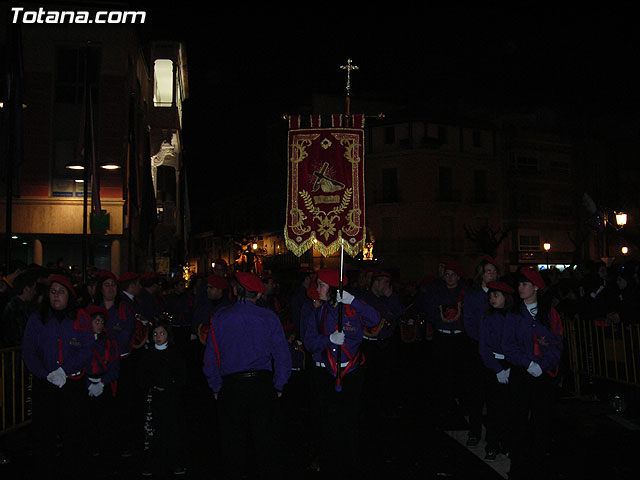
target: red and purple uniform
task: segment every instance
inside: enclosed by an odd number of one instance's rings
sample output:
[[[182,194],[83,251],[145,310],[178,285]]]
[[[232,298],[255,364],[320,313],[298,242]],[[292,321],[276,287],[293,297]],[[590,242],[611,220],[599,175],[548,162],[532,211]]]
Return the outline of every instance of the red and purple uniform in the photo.
[[[213,392],[217,393],[222,389],[224,376],[240,372],[257,371],[273,371],[273,385],[276,391],[282,391],[291,374],[291,358],[280,320],[273,312],[245,301],[240,301],[230,306],[219,310],[213,318],[205,351],[203,371]]]
[[[521,302],[519,314],[509,314],[506,320],[502,346],[507,361],[513,365],[528,368],[531,362],[537,363],[543,371],[554,377],[557,373],[563,349],[563,331],[560,316],[553,307],[549,314],[549,328],[533,317],[525,305]]]
[[[338,329],[338,306],[331,307],[326,301],[322,307],[311,312],[313,315],[303,319],[305,323],[303,342],[306,349],[311,353],[316,365],[326,368],[332,375],[336,377],[337,367],[337,352],[338,346],[333,344],[329,339],[329,335]],[[365,327],[374,327],[380,324],[380,313],[374,308],[362,301],[355,298],[351,304],[343,306],[343,331],[346,337],[342,346],[341,362],[342,376],[352,371],[364,360],[360,355],[359,348],[362,341]]]
[[[91,355],[91,348],[93,344],[93,338],[89,328],[88,319],[80,317],[72,320],[68,315],[59,322],[50,311],[44,323],[39,314],[32,315],[28,320],[23,339],[22,350],[24,362],[31,373],[41,379],[46,379],[48,374],[61,366],[69,378],[75,378],[82,375]]]

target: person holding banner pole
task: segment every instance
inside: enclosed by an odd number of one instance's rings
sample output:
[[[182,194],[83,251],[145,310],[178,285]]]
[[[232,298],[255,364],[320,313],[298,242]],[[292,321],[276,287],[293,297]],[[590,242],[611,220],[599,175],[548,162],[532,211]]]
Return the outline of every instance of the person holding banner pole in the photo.
[[[305,348],[310,352],[315,363],[313,377],[314,385],[319,404],[322,427],[321,442],[321,469],[327,474],[344,475],[357,472],[360,468],[358,437],[358,425],[360,398],[363,382],[363,368],[364,358],[360,351],[364,328],[379,325],[380,315],[377,310],[355,297],[346,290],[340,292],[341,276],[337,270],[322,269],[317,272],[317,287],[319,299],[323,301],[322,306],[304,317],[303,341]],[[343,308],[342,331],[338,328],[340,303]],[[346,278],[341,282],[346,286],[348,282]],[[337,383],[342,388],[336,389]]]

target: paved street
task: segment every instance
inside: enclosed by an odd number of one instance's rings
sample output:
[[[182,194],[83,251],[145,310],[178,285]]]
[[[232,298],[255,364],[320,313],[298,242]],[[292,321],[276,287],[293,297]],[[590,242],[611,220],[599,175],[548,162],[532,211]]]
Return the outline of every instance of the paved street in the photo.
[[[496,462],[484,462],[484,442],[472,449],[466,448],[466,422],[463,416],[450,418],[443,425],[431,409],[433,385],[417,381],[418,369],[398,372],[400,407],[396,418],[363,419],[362,442],[367,478],[430,479],[505,479],[510,461],[500,454]],[[635,479],[640,467],[640,428],[631,408],[621,415],[616,414],[609,401],[603,401],[610,394],[600,387],[600,401],[588,396],[581,398],[572,397],[566,392],[561,392],[554,424],[554,440],[553,451],[549,458],[554,479]],[[187,478],[217,478],[217,441],[215,433],[215,403],[210,400],[205,389],[195,388],[188,391],[190,447],[191,457]],[[319,474],[308,468],[312,460],[308,429],[296,421],[287,423],[285,452],[287,479],[320,479]],[[0,466],[1,479],[28,478],[29,455],[28,428],[5,439],[12,460],[9,464]],[[127,458],[103,456],[92,458],[93,467],[90,478],[140,478],[140,454]]]

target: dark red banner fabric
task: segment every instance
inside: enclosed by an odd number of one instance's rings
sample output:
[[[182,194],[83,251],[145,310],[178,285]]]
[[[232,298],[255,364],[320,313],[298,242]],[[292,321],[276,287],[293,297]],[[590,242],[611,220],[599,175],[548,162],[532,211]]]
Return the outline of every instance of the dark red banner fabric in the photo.
[[[352,256],[362,252],[365,236],[364,139],[364,115],[355,115],[348,118],[348,127],[345,117],[338,115],[323,118],[316,116],[310,119],[297,116],[289,116],[287,218],[285,228],[286,247],[299,256],[313,246],[325,257],[338,251],[343,243],[345,252]],[[330,125],[322,129],[323,119]]]

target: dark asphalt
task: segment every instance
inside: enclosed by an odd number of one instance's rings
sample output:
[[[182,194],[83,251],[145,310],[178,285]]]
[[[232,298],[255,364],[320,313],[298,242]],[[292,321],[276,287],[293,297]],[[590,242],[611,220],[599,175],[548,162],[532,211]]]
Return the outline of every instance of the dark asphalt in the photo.
[[[509,460],[501,455],[491,464],[484,461],[483,444],[473,449],[466,448],[466,422],[463,416],[452,417],[444,422],[436,416],[432,408],[433,388],[426,370],[417,366],[411,369],[402,369],[397,372],[398,385],[398,404],[397,417],[363,418],[361,432],[361,444],[365,466],[364,479],[472,479],[476,480],[505,478]],[[634,397],[637,393],[632,389],[603,384],[592,386],[592,394],[579,397],[572,396],[570,392],[560,389],[554,423],[552,451],[548,458],[552,479],[635,479],[640,471],[640,418]],[[202,383],[198,383],[187,392],[190,459],[187,474],[179,477],[169,474],[152,478],[220,479],[217,447],[215,403]],[[308,468],[312,461],[310,434],[304,419],[312,412],[302,411],[302,419],[285,421],[284,450],[286,479],[321,479],[318,473]],[[32,462],[29,441],[29,428],[25,429],[0,439],[10,459],[8,464],[0,465],[0,479],[32,478],[28,473]],[[141,478],[141,453],[137,452],[131,457],[101,455],[90,460],[91,467],[85,479]],[[611,395],[622,394],[629,404],[623,413],[617,414],[610,401]]]

